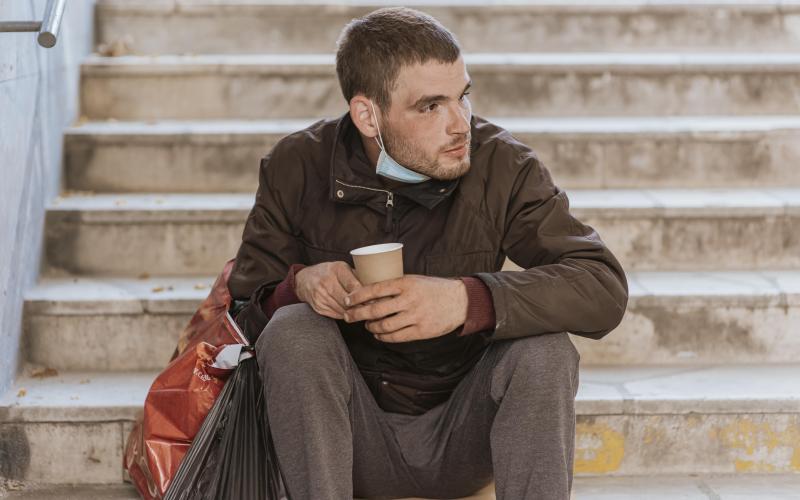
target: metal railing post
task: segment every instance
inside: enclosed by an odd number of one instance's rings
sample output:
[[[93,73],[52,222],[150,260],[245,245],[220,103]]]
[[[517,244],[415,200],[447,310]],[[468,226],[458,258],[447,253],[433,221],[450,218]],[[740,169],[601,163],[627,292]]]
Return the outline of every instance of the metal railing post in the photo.
[[[51,48],[57,43],[57,37],[66,3],[66,0],[48,0],[45,10],[43,22],[33,21],[0,21],[0,33],[5,32],[39,32],[37,40],[42,47]]]

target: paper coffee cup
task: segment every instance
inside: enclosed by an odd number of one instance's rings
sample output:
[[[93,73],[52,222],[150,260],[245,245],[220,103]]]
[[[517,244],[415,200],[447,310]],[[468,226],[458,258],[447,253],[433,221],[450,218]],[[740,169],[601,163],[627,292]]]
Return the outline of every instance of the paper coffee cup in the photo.
[[[352,255],[355,267],[355,275],[363,285],[366,285],[390,279],[402,277],[403,275],[402,243],[385,243],[383,244],[371,245],[351,250],[350,254]]]

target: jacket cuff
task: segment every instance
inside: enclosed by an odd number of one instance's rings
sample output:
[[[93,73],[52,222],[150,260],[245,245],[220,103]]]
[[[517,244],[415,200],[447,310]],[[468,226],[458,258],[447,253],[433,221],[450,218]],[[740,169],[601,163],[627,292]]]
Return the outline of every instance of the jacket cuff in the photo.
[[[493,330],[495,323],[495,314],[491,291],[481,279],[474,277],[464,277],[460,278],[466,287],[468,298],[468,305],[467,318],[458,335],[463,336],[487,330]]]
[[[292,300],[299,302],[294,291],[294,279],[296,272],[304,266],[300,264],[293,264],[283,281],[279,282],[276,286],[275,282],[264,282],[253,291],[246,302],[236,313],[234,319],[251,345],[255,343],[260,334],[278,308],[293,303]],[[272,303],[267,307],[267,302],[272,297]],[[277,296],[275,292],[280,288],[281,292]]]
[[[275,287],[274,291],[265,298],[261,298],[262,309],[269,320],[277,310],[281,307],[302,302],[296,295],[295,282],[295,277],[297,272],[307,266],[301,264],[292,264],[284,280]]]

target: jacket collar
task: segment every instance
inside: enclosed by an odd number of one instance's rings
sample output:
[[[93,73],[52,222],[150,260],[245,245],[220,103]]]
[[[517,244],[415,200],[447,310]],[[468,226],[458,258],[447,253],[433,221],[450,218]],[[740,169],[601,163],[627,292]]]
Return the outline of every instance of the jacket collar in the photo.
[[[420,183],[405,185],[391,189],[382,185],[375,170],[375,166],[370,164],[363,147],[359,133],[352,121],[348,111],[338,119],[335,138],[330,157],[330,182],[329,197],[332,201],[346,203],[365,203],[377,201],[385,203],[389,192],[402,196],[430,209],[434,207],[454,192],[461,178],[450,180],[430,179]],[[472,152],[478,146],[472,134]]]

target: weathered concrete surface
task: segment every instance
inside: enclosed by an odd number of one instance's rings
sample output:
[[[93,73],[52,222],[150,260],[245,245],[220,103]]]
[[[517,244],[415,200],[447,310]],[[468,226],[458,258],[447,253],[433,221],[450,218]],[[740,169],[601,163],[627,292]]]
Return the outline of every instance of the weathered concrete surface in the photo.
[[[60,370],[98,370],[105,371],[160,370],[167,364],[181,332],[200,303],[208,294],[213,278],[151,278],[127,280],[108,278],[101,280],[82,278],[49,281],[41,283],[27,295],[25,333],[27,351],[25,356],[30,362],[47,366]]]
[[[689,473],[700,470],[709,473],[800,473],[800,418],[797,414],[747,415],[651,415],[634,418],[619,416],[585,416],[577,421],[575,473],[641,475],[668,473]]]
[[[568,192],[572,212],[578,220],[596,229],[628,271],[668,269],[677,270],[723,270],[784,269],[800,265],[800,189],[666,190],[572,190]],[[65,194],[52,202],[47,213],[47,261],[49,274],[60,272],[137,276],[145,272],[154,275],[215,275],[240,246],[243,223],[253,203],[253,195],[240,194],[152,195],[127,194],[109,195]]]
[[[474,85],[470,99],[476,114],[515,117],[576,116],[733,115],[786,115],[800,112],[800,54],[755,53],[733,54],[552,54],[474,53],[463,56]],[[336,78],[333,55],[241,55],[89,57],[82,66],[81,113],[92,119],[146,120],[151,119],[224,119],[305,118],[311,116],[337,116],[347,109]]]
[[[731,499],[745,499],[768,498],[772,500],[797,500],[797,476],[772,474],[768,475],[704,475],[690,474],[679,476],[649,477],[621,476],[603,477],[578,476],[574,478],[572,500],[641,500],[644,491],[648,500],[674,500],[678,498],[688,500]],[[88,500],[98,499],[109,500],[136,499],[140,498],[134,487],[127,484],[95,486],[40,485],[19,483],[16,490],[9,491],[6,498],[18,500]],[[483,499],[492,500],[496,498],[490,491]]]
[[[122,424],[118,422],[108,422],[80,423],[70,422],[62,423],[30,422],[23,425],[15,424],[0,424],[0,434],[5,455],[10,458],[9,471],[2,471],[4,476],[15,478],[21,478],[48,483],[113,483],[122,481]]]
[[[800,375],[798,365],[763,365],[598,367],[583,366],[576,408],[578,414],[575,470],[578,475],[651,475],[705,473],[800,473],[800,395],[796,381]],[[22,377],[0,401],[0,432],[13,460],[5,464],[8,478],[47,482],[112,483],[121,481],[121,456],[124,440],[141,406],[155,372],[104,373],[100,372],[73,372],[44,378]]]
[[[42,245],[45,205],[60,189],[63,129],[77,116],[79,62],[91,49],[93,32],[89,29],[94,0],[71,0],[64,14],[56,46],[47,50],[36,43],[36,33],[0,33],[0,176],[0,326],[0,393],[13,381],[22,359],[19,355],[24,291],[35,283],[39,269]],[[42,0],[0,2],[0,20],[26,20],[41,19],[47,2]]]
[[[775,0],[758,2],[722,1],[673,2],[657,1],[593,2],[562,0],[493,3],[474,1],[404,2],[434,16],[455,34],[465,51],[596,51],[747,50],[788,51],[800,41],[800,10],[795,3]],[[99,37],[103,43],[126,38],[131,49],[143,53],[161,54],[167,49],[173,53],[271,53],[332,52],[341,29],[348,21],[382,6],[394,4],[381,1],[361,2],[292,2],[254,1],[226,3],[212,2],[101,0],[98,5]]]
[[[746,363],[794,362],[800,355],[800,273],[796,271],[759,272],[633,272],[628,274],[630,297],[627,311],[619,327],[600,341],[573,336],[584,363],[595,364]],[[26,294],[26,314],[25,333],[28,361],[61,370],[159,370],[168,361],[179,334],[208,292],[213,277],[97,278],[45,279]]]
[[[551,172],[556,182],[566,189],[701,187],[757,187],[800,186],[800,132],[800,117],[744,117],[619,118],[488,118],[534,149]],[[306,127],[317,120],[224,121],[98,122],[78,123],[66,131],[64,175],[67,189],[100,192],[253,192],[257,182],[259,160],[284,136]]]

